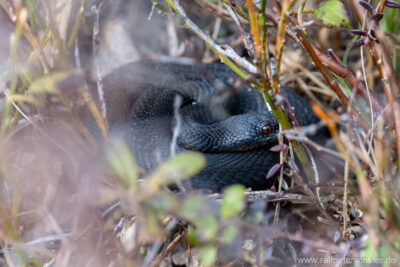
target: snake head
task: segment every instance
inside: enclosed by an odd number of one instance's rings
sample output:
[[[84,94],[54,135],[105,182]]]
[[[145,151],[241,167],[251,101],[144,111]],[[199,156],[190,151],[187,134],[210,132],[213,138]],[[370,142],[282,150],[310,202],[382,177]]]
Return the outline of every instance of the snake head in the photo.
[[[206,124],[193,120],[184,120],[180,134],[178,138],[178,144],[182,147],[186,149],[199,151],[207,153],[225,153],[243,151],[249,150],[269,144],[276,141],[279,129],[279,124],[272,114],[267,109],[263,112],[252,112],[231,116],[224,120]]]

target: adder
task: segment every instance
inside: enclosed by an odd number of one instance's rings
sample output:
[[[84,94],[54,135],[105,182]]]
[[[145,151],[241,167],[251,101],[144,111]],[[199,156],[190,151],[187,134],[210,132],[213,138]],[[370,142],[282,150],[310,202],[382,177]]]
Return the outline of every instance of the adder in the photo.
[[[241,184],[254,190],[270,188],[276,179],[267,179],[267,173],[279,160],[279,153],[270,151],[271,146],[277,143],[279,124],[269,109],[261,93],[249,85],[244,85],[233,71],[222,64],[208,64],[186,65],[174,63],[163,63],[150,60],[144,60],[123,65],[103,78],[104,98],[106,103],[107,117],[111,135],[121,135],[129,146],[140,166],[147,170],[153,170],[161,162],[170,156],[174,130],[178,133],[174,149],[178,152],[186,150],[200,151],[204,154],[207,164],[201,172],[190,179],[190,186],[196,189],[209,189],[216,192],[231,184]],[[288,101],[299,124],[303,126],[317,123],[319,120],[305,100],[289,89],[282,87],[281,92]]]

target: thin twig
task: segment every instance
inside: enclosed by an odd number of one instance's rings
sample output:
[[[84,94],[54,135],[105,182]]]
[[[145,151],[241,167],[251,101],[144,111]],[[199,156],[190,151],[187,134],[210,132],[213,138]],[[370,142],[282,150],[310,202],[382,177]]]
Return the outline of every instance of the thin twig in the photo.
[[[339,86],[336,80],[333,79],[325,67],[320,60],[320,59],[310,43],[306,38],[303,33],[299,30],[297,30],[296,35],[299,40],[303,46],[307,51],[313,60],[315,64],[315,65],[320,71],[324,77],[328,82],[333,90],[334,90],[336,94],[345,106],[347,107],[349,106],[349,102],[347,97]],[[352,113],[359,123],[364,129],[368,130],[369,126],[363,120],[359,115],[358,111],[357,111],[353,108],[351,108]]]
[[[351,69],[335,60],[331,60],[331,57],[327,55],[312,43],[308,42],[310,47],[316,52],[317,56],[323,65],[340,76],[347,80],[352,87],[357,89],[361,96],[368,102],[368,95],[364,83],[358,79],[354,72]],[[272,9],[268,8],[266,10],[266,17],[272,21],[276,26],[280,22],[277,16]],[[296,35],[291,29],[287,29],[286,33],[290,38],[303,47],[302,43]],[[377,112],[381,112],[382,108],[380,104],[375,98],[371,97],[373,107]]]
[[[149,267],[154,267],[159,266],[160,262],[171,252],[182,239],[185,235],[186,233],[186,229],[184,229],[180,234],[176,236],[172,242],[168,244],[167,248],[160,254],[157,257],[157,258],[152,261],[149,265]]]
[[[232,8],[228,4],[224,3],[223,3],[225,8],[228,10],[230,15],[234,21],[238,28],[243,41],[244,45],[246,49],[250,55],[254,55],[255,53],[254,48],[252,42],[250,42],[250,37],[248,33],[245,30],[240,20],[239,21],[239,17]]]
[[[344,176],[344,184],[343,203],[343,209],[342,213],[343,221],[343,227],[342,236],[345,237],[347,228],[348,212],[347,205],[348,197],[348,193],[349,173],[349,160],[347,156],[345,161]]]
[[[392,101],[394,97],[398,97],[400,93],[399,84],[396,80],[397,80],[396,75],[392,75],[395,73],[393,69],[388,51],[385,50],[381,43],[379,44],[376,42],[369,42],[370,46],[374,55],[377,66],[380,74],[383,81],[392,81],[390,83],[391,87],[389,87],[389,83],[384,82],[382,83],[388,102]],[[361,5],[355,0],[350,0],[352,6],[356,13],[359,22],[362,22],[363,18],[363,9]],[[380,33],[380,29],[375,25],[374,21],[368,20],[365,26],[364,25],[364,30],[372,29],[376,30],[377,35],[380,41],[385,39],[381,37],[385,35]]]
[[[398,81],[394,71],[390,56],[388,53],[385,36],[383,32],[373,20],[368,19],[366,24],[363,29],[366,30],[375,30],[377,36],[380,41],[379,44],[375,41],[370,42],[370,46],[375,59],[376,64],[381,77],[383,87],[386,95],[387,101],[393,105],[393,116],[395,120],[395,125],[396,147],[398,158],[400,160],[400,122],[395,119],[400,119],[399,115],[395,110],[398,104],[396,106],[397,99],[400,95],[399,81]],[[363,9],[359,2],[355,0],[351,0],[352,6],[356,13],[357,17],[360,22],[363,20]],[[383,11],[384,6],[382,0],[379,7],[379,10]],[[400,164],[398,164],[399,170],[400,172]]]
[[[304,195],[291,193],[279,192],[274,192],[269,190],[265,190],[263,191],[255,191],[245,192],[245,196],[247,201],[254,202],[259,200],[263,200],[268,199],[268,201],[273,202],[281,202],[286,201],[284,202],[299,203],[310,203],[312,202],[310,198]]]
[[[223,49],[222,47],[217,44],[207,35],[195,24],[190,20],[185,11],[178,1],[174,0],[167,0],[167,2],[183,19],[187,27],[189,28],[203,40],[220,58],[221,61],[226,64],[241,77],[244,78],[248,75],[244,71],[238,68],[231,60],[235,62],[239,66],[245,69],[251,73],[257,73],[257,69],[254,65],[249,62],[244,58],[240,57],[232,48]]]
[[[44,73],[48,73],[50,68],[44,53],[41,48],[39,43],[32,33],[32,32],[27,22],[27,12],[25,8],[21,7],[17,10],[15,6],[12,5],[12,2],[8,1],[0,0],[0,4],[3,8],[8,14],[12,22],[16,24],[19,23],[22,25],[22,32],[32,47],[35,52],[38,56],[39,60],[42,65]]]
[[[108,134],[107,115],[106,103],[104,97],[103,83],[102,81],[103,77],[101,69],[101,62],[99,54],[99,46],[100,40],[99,42],[100,20],[100,16],[101,10],[106,0],[103,0],[98,7],[94,6],[92,7],[93,15],[95,19],[94,22],[92,38],[93,55],[95,68],[96,72],[96,77],[98,96],[100,102],[102,123],[98,123],[98,125],[101,130],[102,136],[105,138]]]
[[[399,104],[397,101],[393,101],[393,111],[395,130],[395,137],[397,148],[397,159],[398,163],[400,159],[400,134],[399,136],[400,130],[400,109]],[[400,165],[399,163],[397,164],[398,170],[400,173]]]

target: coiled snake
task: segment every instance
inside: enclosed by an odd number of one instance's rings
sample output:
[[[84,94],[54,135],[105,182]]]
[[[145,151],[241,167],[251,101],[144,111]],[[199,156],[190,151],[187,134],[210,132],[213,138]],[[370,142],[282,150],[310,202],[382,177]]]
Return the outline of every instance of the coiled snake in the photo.
[[[148,170],[152,170],[164,159],[169,157],[173,132],[177,125],[177,120],[180,119],[179,134],[177,140],[176,151],[187,150],[201,151],[206,159],[206,167],[190,181],[192,187],[219,191],[226,186],[237,183],[256,189],[265,189],[273,185],[273,180],[266,179],[266,175],[272,166],[279,162],[279,153],[269,151],[271,146],[276,140],[279,128],[277,121],[269,110],[262,95],[250,86],[241,84],[232,70],[222,64],[200,64],[195,66],[172,63],[162,63],[148,60],[128,64],[118,68],[106,76],[103,81],[108,121],[111,133],[121,133],[141,166]],[[307,102],[289,89],[282,88],[282,92],[288,100],[300,125],[315,124],[319,119],[315,116]],[[174,107],[178,95],[180,99],[179,107]]]

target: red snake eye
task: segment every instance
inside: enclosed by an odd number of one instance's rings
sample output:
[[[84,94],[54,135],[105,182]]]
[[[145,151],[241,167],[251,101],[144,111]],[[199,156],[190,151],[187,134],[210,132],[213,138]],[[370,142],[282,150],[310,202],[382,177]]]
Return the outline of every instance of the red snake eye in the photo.
[[[262,132],[265,134],[270,134],[272,131],[272,127],[268,125],[266,125],[262,127]]]

